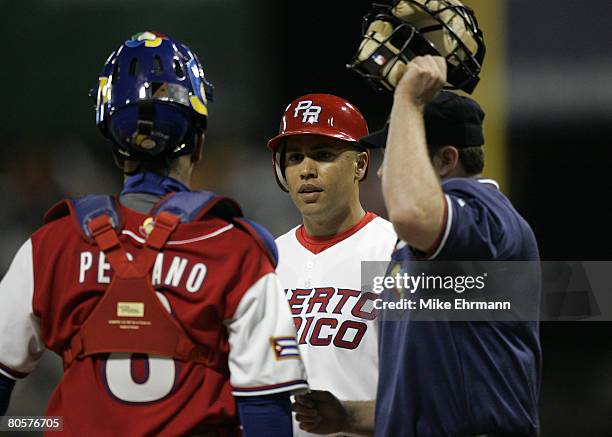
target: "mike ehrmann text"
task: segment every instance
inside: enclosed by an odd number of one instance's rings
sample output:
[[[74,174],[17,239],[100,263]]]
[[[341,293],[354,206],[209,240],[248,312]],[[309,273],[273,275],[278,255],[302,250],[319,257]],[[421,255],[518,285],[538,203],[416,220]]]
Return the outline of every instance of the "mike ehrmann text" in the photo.
[[[374,308],[378,310],[458,310],[511,310],[511,303],[507,301],[490,302],[484,301],[471,301],[464,299],[454,299],[454,301],[445,301],[437,298],[423,299],[422,298],[417,300],[403,299],[388,302],[381,299],[375,299],[373,302]]]

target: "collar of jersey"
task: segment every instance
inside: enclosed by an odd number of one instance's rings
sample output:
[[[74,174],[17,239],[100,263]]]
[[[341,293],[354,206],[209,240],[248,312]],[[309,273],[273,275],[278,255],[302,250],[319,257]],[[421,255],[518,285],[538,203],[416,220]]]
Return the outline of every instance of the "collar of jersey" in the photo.
[[[191,191],[188,187],[181,182],[173,178],[167,176],[163,176],[152,172],[144,172],[130,176],[125,180],[123,189],[121,195],[132,193],[144,193],[153,195],[162,196],[172,192],[176,192]]]
[[[479,183],[484,184],[486,184],[491,185],[499,191],[500,189],[500,187],[498,182],[492,179],[486,178],[478,178],[476,179]]]
[[[303,225],[300,225],[296,231],[296,238],[302,246],[314,254],[318,254],[353,235],[378,216],[371,212],[367,212],[361,220],[355,225],[349,229],[341,233],[332,236],[324,237],[316,237],[308,235]]]
[[[451,177],[453,178],[444,179],[442,182],[443,185],[450,182],[454,181],[458,181],[473,180],[479,183],[486,185],[488,185],[497,190],[500,191],[500,186],[498,182],[492,179],[486,178],[479,178],[457,177]]]

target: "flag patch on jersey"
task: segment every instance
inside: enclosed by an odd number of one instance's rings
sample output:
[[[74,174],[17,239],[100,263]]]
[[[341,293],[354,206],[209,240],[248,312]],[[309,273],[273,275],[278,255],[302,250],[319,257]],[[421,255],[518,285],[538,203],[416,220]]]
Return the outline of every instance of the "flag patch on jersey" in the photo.
[[[287,359],[292,358],[298,358],[299,356],[297,341],[295,337],[271,337],[270,339],[271,345],[274,351],[277,360]]]

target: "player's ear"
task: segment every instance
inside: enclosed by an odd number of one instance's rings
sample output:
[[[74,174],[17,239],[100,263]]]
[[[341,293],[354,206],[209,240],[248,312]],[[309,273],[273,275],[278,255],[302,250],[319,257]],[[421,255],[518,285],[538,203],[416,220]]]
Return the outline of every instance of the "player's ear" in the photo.
[[[432,164],[435,170],[442,179],[449,176],[457,166],[459,162],[459,152],[457,148],[449,145],[441,147],[434,152],[432,156]]]
[[[369,163],[369,154],[365,151],[359,151],[356,156],[355,163],[355,180],[359,181],[363,180],[366,174]]]

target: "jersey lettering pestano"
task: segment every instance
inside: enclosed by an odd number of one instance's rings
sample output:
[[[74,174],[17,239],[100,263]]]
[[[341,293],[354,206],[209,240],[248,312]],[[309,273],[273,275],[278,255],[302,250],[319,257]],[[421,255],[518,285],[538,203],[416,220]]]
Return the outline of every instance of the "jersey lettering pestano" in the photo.
[[[361,261],[389,261],[397,238],[391,223],[369,212],[353,229],[328,239],[316,239],[306,236],[302,226],[293,229],[276,240],[279,251],[279,265],[277,270],[286,294],[298,334],[299,349],[307,371],[309,384],[312,389],[329,390],[341,400],[375,400],[378,375],[377,324],[373,304],[374,294],[361,292]],[[294,426],[294,435],[311,435]]]
[[[247,232],[220,218],[210,217],[201,221],[179,225],[156,260],[150,274],[161,303],[197,344],[213,344],[228,364],[219,368],[154,355],[116,353],[87,356],[73,361],[67,368],[49,403],[46,414],[64,416],[64,435],[147,435],[170,436],[204,433],[211,427],[238,427],[234,396],[264,395],[306,388],[305,373],[297,352],[294,326],[284,293],[272,264],[262,249]],[[113,271],[103,253],[78,233],[70,217],[66,216],[43,226],[21,247],[0,286],[0,373],[13,378],[21,378],[31,372],[45,349],[61,353],[89,315],[112,280]],[[126,222],[119,235],[122,245],[132,258],[137,258],[145,240],[139,230],[147,216],[122,207],[119,212]],[[143,311],[137,302],[119,302],[116,311],[134,316]]]

